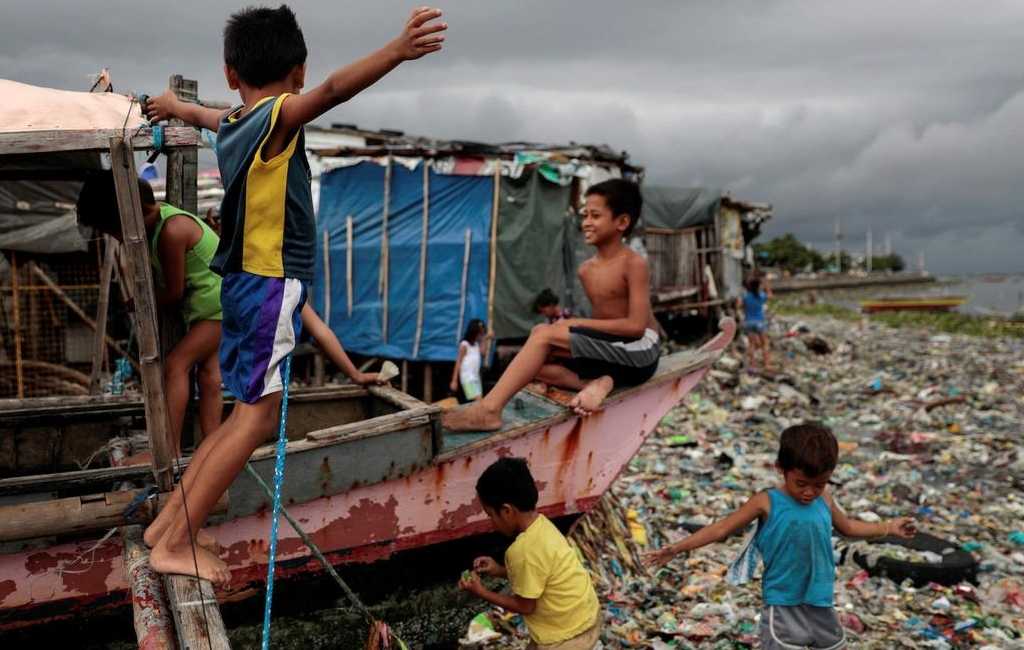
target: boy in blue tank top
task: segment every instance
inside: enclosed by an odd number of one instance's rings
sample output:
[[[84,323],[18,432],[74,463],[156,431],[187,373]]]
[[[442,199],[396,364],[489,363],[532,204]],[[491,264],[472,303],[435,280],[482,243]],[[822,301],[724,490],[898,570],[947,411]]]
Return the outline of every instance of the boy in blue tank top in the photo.
[[[176,118],[218,133],[216,153],[225,194],[221,206],[221,240],[210,267],[223,277],[220,298],[223,314],[219,360],[223,381],[238,401],[229,418],[200,445],[181,481],[189,499],[185,509],[179,488],[144,534],[146,543],[153,547],[149,563],[159,573],[197,574],[217,584],[231,579],[225,563],[212,552],[196,544],[196,536],[214,505],[242,469],[252,452],[275,431],[283,384],[283,363],[294,347],[301,328],[300,315],[312,277],[316,242],[309,167],[304,148],[304,126],[367,88],[402,63],[442,50],[447,24],[438,21],[441,11],[426,7],[415,8],[399,36],[379,50],[332,73],[322,84],[304,93],[307,51],[303,35],[293,12],[283,4],[278,9],[249,7],[231,15],[224,30],[224,68],[228,86],[240,93],[242,104],[224,112],[180,101],[171,91],[149,101],[144,111],[154,121]]]
[[[849,518],[825,490],[838,461],[838,441],[827,427],[815,422],[790,427],[782,432],[776,466],[783,478],[778,487],[756,494],[737,511],[684,539],[645,556],[645,564],[659,567],[675,556],[725,539],[757,520],[757,532],[729,572],[751,573],[759,553],[764,563],[762,582],[763,606],[760,631],[762,650],[778,650],[798,648],[837,649],[845,645],[844,633],[833,608],[835,565],[831,538],[833,528],[846,537],[857,538],[892,536],[908,538],[916,534],[913,520],[906,517],[871,523]]]

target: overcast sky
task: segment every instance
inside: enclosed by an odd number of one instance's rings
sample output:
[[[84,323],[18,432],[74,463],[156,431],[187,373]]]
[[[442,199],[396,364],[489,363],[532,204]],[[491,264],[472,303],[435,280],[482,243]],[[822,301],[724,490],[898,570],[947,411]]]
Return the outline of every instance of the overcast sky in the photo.
[[[406,65],[329,116],[328,120],[434,136],[489,141],[600,142],[625,151],[648,170],[648,182],[722,187],[742,198],[773,203],[776,212],[769,235],[790,231],[819,246],[828,246],[838,216],[851,246],[861,247],[869,226],[880,243],[888,232],[896,250],[912,261],[923,250],[929,268],[942,273],[1024,270],[1024,2],[768,2],[583,2],[458,0],[441,4],[450,28],[445,52]],[[223,81],[220,33],[226,16],[243,5],[212,0],[35,2],[0,0],[0,78],[71,89],[86,89],[91,72],[111,67],[116,91],[159,92],[172,72],[198,79],[204,98],[234,100]],[[310,49],[309,82],[396,36],[413,4],[408,2],[299,0],[292,2]]]

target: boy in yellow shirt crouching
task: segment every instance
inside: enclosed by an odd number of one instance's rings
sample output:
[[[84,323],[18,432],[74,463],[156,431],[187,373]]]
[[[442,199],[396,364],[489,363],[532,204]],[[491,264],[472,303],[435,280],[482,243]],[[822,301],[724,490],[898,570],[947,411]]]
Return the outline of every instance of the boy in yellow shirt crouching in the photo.
[[[475,573],[460,581],[461,588],[499,607],[523,615],[532,640],[528,650],[591,650],[598,644],[601,627],[601,610],[590,577],[566,539],[550,520],[536,510],[538,492],[525,458],[501,458],[486,469],[476,483],[477,498],[496,529],[503,535],[516,538],[506,552],[503,567],[490,557],[477,557],[473,564]],[[510,582],[512,595],[493,593],[481,583],[476,573],[505,578]]]

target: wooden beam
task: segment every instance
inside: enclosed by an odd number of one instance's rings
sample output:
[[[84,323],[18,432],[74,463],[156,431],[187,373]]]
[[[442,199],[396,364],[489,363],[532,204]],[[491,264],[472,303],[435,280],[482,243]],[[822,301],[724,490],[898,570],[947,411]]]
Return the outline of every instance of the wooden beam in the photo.
[[[496,272],[497,260],[498,232],[500,205],[501,162],[495,159],[495,167],[492,206],[492,217],[490,237],[490,261],[488,295],[487,312],[487,327],[490,333],[494,333],[494,311]],[[490,357],[489,342],[484,355],[485,366]]]
[[[123,490],[90,495],[47,500],[0,506],[0,542],[12,541],[106,529],[133,523],[125,518],[124,512],[141,490]],[[156,502],[161,506],[170,498],[170,493],[164,492],[156,499],[148,499],[138,507],[136,520],[149,521],[155,516],[159,508]],[[214,512],[225,512],[227,508],[227,497],[223,496],[215,507]]]
[[[44,282],[51,291],[59,298],[95,332],[98,332],[98,327],[96,322],[86,314],[80,306],[58,286],[56,282],[37,265],[33,262],[29,262],[30,271]],[[132,359],[127,351],[108,336],[104,334],[103,339],[110,347],[123,356],[127,357],[134,367],[139,371],[140,365]]]
[[[17,255],[16,251],[11,251],[11,280],[12,284],[15,354],[17,397],[20,399],[24,398],[24,381],[23,372],[22,345],[20,319],[20,300]]]
[[[414,339],[413,357],[418,358],[422,338],[425,302],[425,291],[428,245],[429,225],[429,169],[430,165],[428,160],[422,160],[423,174],[423,198],[419,273],[418,284],[418,303],[416,327]]]
[[[119,530],[122,538],[124,574],[129,584],[133,609],[133,621],[139,648],[150,650],[174,650],[177,646],[171,611],[161,574],[156,573],[149,565],[149,549],[144,545],[141,526],[125,526]]]
[[[47,153],[61,151],[104,151],[108,149],[111,138],[129,138],[133,148],[145,149],[153,147],[152,129],[148,127],[132,129],[62,130],[11,132],[0,133],[0,155],[13,154]],[[164,127],[164,146],[170,148],[186,146],[195,146],[198,142],[198,133],[193,127]]]
[[[423,393],[423,400],[428,403],[433,402],[433,372],[432,365],[429,361],[424,363],[424,376],[423,380],[424,384]]]
[[[179,643],[178,647],[182,650],[230,650],[230,645],[212,584],[207,581],[183,575],[165,575],[164,581]]]
[[[198,171],[198,150],[193,147],[176,149],[171,152],[177,154],[180,160],[179,165],[179,177],[180,189],[175,206],[194,214],[198,212],[198,189],[197,185]],[[169,86],[181,100],[193,103],[198,103],[198,82],[176,74],[171,76],[169,80]],[[171,121],[172,126],[185,125],[179,121]]]
[[[99,296],[98,300],[92,364],[88,387],[90,393],[95,394],[100,393],[99,377],[105,356],[106,342],[106,329],[109,304],[110,287],[115,261],[115,249],[114,240],[108,236],[103,236],[102,241],[105,249],[103,261],[100,272]]]
[[[386,344],[388,340],[389,308],[389,273],[390,265],[389,256],[390,246],[388,229],[389,225],[390,199],[390,189],[392,173],[392,158],[388,154],[386,163],[383,195],[382,228],[379,287],[382,303],[382,341]]]
[[[126,256],[135,285],[134,300],[136,309],[134,314],[139,348],[147,427],[153,459],[153,471],[158,487],[163,491],[169,491],[173,485],[172,462],[174,453],[169,434],[170,425],[163,383],[163,372],[159,349],[159,341],[156,325],[156,305],[148,253],[149,244],[144,225],[132,145],[129,140],[116,137],[109,141],[111,164],[115,182]]]

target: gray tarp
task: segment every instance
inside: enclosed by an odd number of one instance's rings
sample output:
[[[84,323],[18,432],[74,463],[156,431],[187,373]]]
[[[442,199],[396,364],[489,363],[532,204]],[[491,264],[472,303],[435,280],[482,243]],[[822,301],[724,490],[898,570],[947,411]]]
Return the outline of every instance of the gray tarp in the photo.
[[[565,260],[565,236],[570,189],[546,181],[533,169],[529,169],[518,179],[503,177],[500,196],[496,280],[495,285],[494,330],[498,338],[527,337],[532,326],[540,322],[540,318],[532,313],[532,304],[539,291],[547,286],[559,296],[565,296],[566,277]]]
[[[644,226],[669,229],[681,229],[712,224],[718,211],[721,199],[721,191],[704,188],[682,188],[671,186],[643,185],[642,189],[643,201],[642,222]]]
[[[40,253],[61,253],[87,250],[87,244],[78,227],[74,207],[82,183],[75,181],[0,181],[0,249]]]

